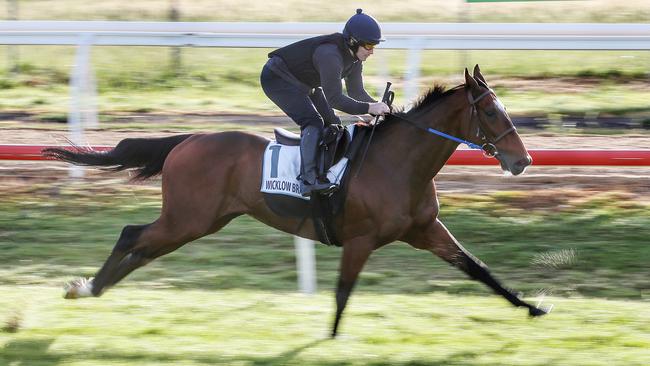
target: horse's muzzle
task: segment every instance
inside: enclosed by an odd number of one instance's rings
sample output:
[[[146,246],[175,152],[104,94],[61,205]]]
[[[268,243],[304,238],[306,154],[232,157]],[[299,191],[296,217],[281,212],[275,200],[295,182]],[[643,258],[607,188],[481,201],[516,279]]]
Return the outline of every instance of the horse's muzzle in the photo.
[[[510,169],[510,172],[515,176],[520,174],[524,172],[526,168],[532,164],[532,159],[528,154],[527,156],[514,163]]]

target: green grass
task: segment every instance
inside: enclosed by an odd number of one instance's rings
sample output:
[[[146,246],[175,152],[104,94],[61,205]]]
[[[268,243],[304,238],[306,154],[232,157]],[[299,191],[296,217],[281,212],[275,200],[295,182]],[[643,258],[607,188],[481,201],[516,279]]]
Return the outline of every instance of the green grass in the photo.
[[[115,290],[98,299],[63,300],[57,288],[38,286],[0,287],[0,320],[8,319],[13,326],[11,331],[0,332],[0,363],[7,365],[304,365],[463,365],[647,365],[650,360],[647,350],[650,346],[648,302],[551,298],[546,300],[555,304],[555,311],[541,319],[528,319],[523,311],[513,309],[495,297],[460,296],[437,293],[418,295],[394,295],[359,293],[353,296],[342,324],[342,334],[336,341],[327,338],[333,310],[333,300],[330,294],[307,296],[289,293],[250,290],[158,289],[131,286]]]
[[[650,14],[650,6],[645,0],[629,0],[625,2],[610,0],[570,1],[502,3],[497,4],[483,3],[467,4],[465,0],[414,0],[399,3],[387,0],[360,0],[353,4],[340,0],[316,3],[297,0],[288,0],[274,4],[274,10],[269,12],[268,3],[263,1],[249,1],[244,8],[238,0],[195,0],[177,2],[181,20],[188,21],[344,21],[353,14],[355,8],[360,7],[383,22],[455,22],[463,19],[478,22],[646,22]],[[105,0],[101,2],[81,3],[75,0],[57,0],[56,7],[48,0],[20,1],[19,17],[23,19],[94,20],[169,20],[170,2],[150,0],[131,1],[121,0]]]
[[[648,203],[640,203],[625,195],[616,193],[584,196],[574,192],[503,192],[484,196],[443,195],[441,219],[466,247],[490,266],[495,274],[508,285],[530,296],[540,293],[559,295],[642,299],[648,296],[650,288],[648,262],[650,255],[646,244],[650,219]],[[111,182],[96,188],[71,185],[8,190],[0,201],[0,273],[0,284],[15,285],[54,284],[79,275],[92,276],[108,254],[124,225],[149,223],[158,217],[160,203],[155,186],[109,188]],[[241,217],[218,233],[196,241],[134,273],[128,280],[178,288],[226,289],[237,288],[290,291],[295,288],[296,277],[292,238],[288,235],[268,228],[248,217]],[[428,293],[433,291],[487,295],[489,291],[481,285],[467,279],[465,275],[428,253],[417,251],[402,243],[395,243],[374,253],[360,278],[363,291],[383,293]],[[317,251],[320,288],[331,288],[336,279],[340,249],[318,245]]]
[[[524,310],[513,308],[502,299],[433,256],[397,242],[375,252],[366,267],[344,317],[341,337],[334,341],[327,339],[334,309],[333,288],[336,279],[340,249],[316,245],[319,292],[314,296],[297,295],[293,238],[245,217],[238,219],[217,234],[195,241],[133,273],[100,299],[62,300],[62,283],[78,276],[92,276],[108,254],[125,224],[146,223],[156,218],[160,207],[157,184],[128,186],[108,177],[104,182],[26,186],[10,185],[0,191],[0,343],[0,365],[346,365],[647,365],[650,361],[650,314],[647,310],[650,293],[647,242],[650,212],[647,200],[616,192],[596,194],[573,191],[505,191],[482,195],[442,194],[442,219],[466,248],[486,262],[506,286],[522,291],[527,300],[535,302],[545,295],[544,304],[555,304],[554,312],[540,319],[529,320]]]
[[[647,114],[650,91],[647,87],[647,66],[650,56],[647,52],[597,52],[473,51],[462,54],[450,51],[425,51],[423,55],[419,89],[421,94],[436,82],[450,87],[462,83],[462,68],[480,63],[487,79],[513,115],[587,113]],[[279,114],[279,110],[263,93],[259,85],[259,74],[269,49],[183,49],[183,71],[177,76],[168,69],[169,49],[157,47],[96,47],[93,52],[93,64],[97,78],[99,111],[104,114],[153,112],[178,113],[244,113]],[[0,89],[0,110],[23,111],[40,114],[64,114],[70,107],[67,75],[74,55],[74,47],[20,47],[23,72],[18,75],[8,73],[7,57],[2,57],[4,48],[0,53]],[[405,105],[411,102],[405,97],[406,53],[394,50],[378,50],[376,56],[367,63],[365,75],[367,89],[375,96],[386,82],[380,70],[383,63],[389,66],[389,79],[395,84],[396,104]]]

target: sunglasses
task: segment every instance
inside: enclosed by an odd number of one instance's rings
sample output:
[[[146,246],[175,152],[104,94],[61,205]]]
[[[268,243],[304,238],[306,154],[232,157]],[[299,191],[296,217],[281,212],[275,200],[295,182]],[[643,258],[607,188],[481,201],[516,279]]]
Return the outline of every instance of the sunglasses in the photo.
[[[361,46],[365,49],[369,51],[373,50],[376,46],[376,44],[361,44]]]

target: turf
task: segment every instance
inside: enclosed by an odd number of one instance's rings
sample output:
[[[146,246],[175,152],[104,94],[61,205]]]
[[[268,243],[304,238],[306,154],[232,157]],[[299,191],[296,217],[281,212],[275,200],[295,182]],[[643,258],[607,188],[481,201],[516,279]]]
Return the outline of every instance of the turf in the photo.
[[[632,299],[644,299],[650,289],[647,263],[650,253],[646,244],[650,217],[647,204],[621,193],[599,194],[555,191],[549,193],[533,192],[499,192],[483,196],[443,195],[441,218],[464,246],[490,266],[495,274],[507,284],[529,296],[544,294]],[[0,278],[0,284],[21,285],[27,284],[52,285],[78,275],[91,276],[109,253],[123,227],[128,224],[146,224],[158,217],[160,204],[157,186],[111,186],[112,182],[99,187],[67,185],[19,188],[4,193],[0,205]],[[134,273],[128,279],[178,288],[225,289],[237,288],[290,291],[296,287],[295,261],[291,236],[268,228],[248,217],[241,217],[216,234],[198,240]],[[482,285],[468,280],[464,275],[428,253],[417,251],[402,243],[394,243],[374,253],[361,278],[363,291],[382,293],[427,293],[434,291],[452,293],[489,294]],[[331,288],[335,282],[340,249],[318,245],[317,249],[319,287]]]
[[[513,310],[498,298],[437,293],[415,295],[358,293],[352,299],[342,325],[342,334],[334,341],[327,337],[333,310],[333,299],[327,294],[312,296],[254,290],[155,289],[129,286],[112,291],[101,298],[72,301],[61,300],[59,289],[40,286],[0,287],[0,319],[9,319],[15,327],[0,333],[0,364],[13,365],[282,365],[522,365],[647,365],[650,360],[647,350],[650,346],[648,302],[589,299],[546,298],[556,306],[554,312],[544,318],[531,320],[520,310]]]

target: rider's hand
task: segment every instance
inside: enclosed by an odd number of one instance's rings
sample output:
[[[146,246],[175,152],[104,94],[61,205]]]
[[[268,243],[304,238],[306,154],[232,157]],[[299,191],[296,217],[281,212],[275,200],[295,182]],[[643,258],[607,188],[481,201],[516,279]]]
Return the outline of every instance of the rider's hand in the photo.
[[[390,109],[388,105],[382,102],[377,102],[375,103],[370,103],[369,106],[368,113],[375,116],[379,115],[383,115],[390,112]]]
[[[360,115],[354,116],[358,119],[357,120],[355,123],[355,125],[360,126],[368,126],[372,124],[374,117],[373,119],[370,115],[366,114],[367,115],[358,116]]]

